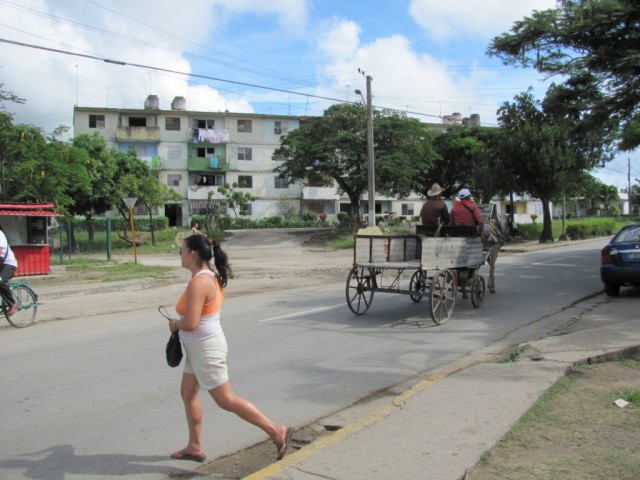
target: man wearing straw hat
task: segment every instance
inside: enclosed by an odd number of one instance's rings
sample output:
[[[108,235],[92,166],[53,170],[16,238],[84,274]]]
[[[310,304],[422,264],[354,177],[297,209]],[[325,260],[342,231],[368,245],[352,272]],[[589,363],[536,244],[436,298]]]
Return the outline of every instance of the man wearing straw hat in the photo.
[[[438,183],[434,183],[431,188],[427,193],[428,199],[422,207],[420,214],[422,225],[432,225],[449,224],[449,213],[448,208],[444,201],[440,198],[443,190]]]

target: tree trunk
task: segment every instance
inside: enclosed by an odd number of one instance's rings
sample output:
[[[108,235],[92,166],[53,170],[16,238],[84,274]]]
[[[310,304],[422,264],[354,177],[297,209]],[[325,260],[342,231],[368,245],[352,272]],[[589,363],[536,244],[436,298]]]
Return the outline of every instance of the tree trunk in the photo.
[[[348,194],[349,198],[350,198],[351,208],[351,218],[357,220],[357,224],[360,225],[362,220],[361,218],[359,205],[360,199],[359,200],[359,195]]]
[[[155,245],[155,235],[153,221],[153,216],[151,208],[147,207],[148,213],[149,211],[150,224],[149,226],[151,234],[152,244],[154,247]]]
[[[562,233],[559,239],[561,241],[567,241],[568,239],[566,231],[566,198],[563,194],[562,215]]]
[[[543,206],[543,227],[539,242],[540,243],[553,243],[554,241],[552,231],[552,222],[549,205],[549,200],[545,198],[541,198]]]
[[[89,243],[93,244],[95,240],[95,226],[93,221],[93,217],[91,215],[87,215],[86,218],[86,226],[88,234],[88,239]]]

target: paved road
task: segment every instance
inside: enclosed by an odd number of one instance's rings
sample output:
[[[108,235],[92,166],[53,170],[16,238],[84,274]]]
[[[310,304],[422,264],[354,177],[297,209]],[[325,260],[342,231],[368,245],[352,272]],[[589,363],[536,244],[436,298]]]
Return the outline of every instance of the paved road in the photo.
[[[421,304],[413,304],[406,296],[379,296],[367,316],[353,317],[344,304],[344,281],[325,285],[255,294],[231,295],[225,307],[225,326],[232,348],[234,383],[243,394],[259,402],[260,406],[290,424],[300,425],[334,412],[373,392],[445,364],[499,339],[527,323],[562,308],[601,286],[589,266],[578,260],[596,256],[597,249],[587,244],[574,253],[538,252],[527,262],[519,256],[504,257],[498,280],[499,295],[489,296],[482,310],[473,309],[468,302],[459,304],[446,328],[432,326]],[[161,350],[166,334],[153,307],[176,298],[184,285],[67,298],[46,301],[66,322],[47,321],[31,329],[0,331],[1,360],[14,368],[2,372],[2,423],[5,434],[0,442],[0,468],[21,478],[97,478],[109,474],[140,474],[134,478],[161,478],[184,468],[162,455],[175,447],[175,432],[183,430],[180,401],[176,393],[180,372],[161,365]],[[207,427],[209,452],[228,453],[259,441],[263,435],[229,416],[210,408]],[[277,287],[300,285],[300,277],[282,276],[274,266],[273,277],[241,278],[237,283],[278,282]],[[237,245],[228,248],[244,267],[254,263],[257,248]],[[259,258],[262,263],[277,263],[275,252],[287,253],[280,243],[264,244],[272,253]],[[545,284],[557,294],[536,298],[532,285]],[[311,260],[314,248],[308,247],[297,258]],[[514,316],[512,307],[528,305]],[[497,299],[507,299],[507,308]],[[331,261],[345,261],[336,255]],[[75,315],[65,315],[66,308]]]

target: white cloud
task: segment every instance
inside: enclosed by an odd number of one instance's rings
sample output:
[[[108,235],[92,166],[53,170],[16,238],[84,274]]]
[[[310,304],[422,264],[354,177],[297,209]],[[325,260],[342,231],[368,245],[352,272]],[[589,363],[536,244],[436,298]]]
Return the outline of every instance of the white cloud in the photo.
[[[304,31],[307,24],[307,0],[271,0],[267,1],[261,0],[210,0],[217,12],[221,13],[226,22],[234,15],[240,15],[248,13],[263,15],[276,15],[280,24],[288,30],[300,32]]]
[[[350,20],[336,21],[326,33],[326,40],[319,42],[321,53],[325,56],[323,74],[332,80],[332,87],[343,91],[348,85],[353,100],[357,100],[353,92],[356,87],[364,92],[365,80],[356,70],[360,68],[372,76],[373,105],[383,107],[422,113],[416,116],[426,122],[437,123],[441,121],[438,117],[457,111],[468,117],[471,113],[479,113],[484,122],[495,123],[495,114],[498,104],[476,96],[479,86],[485,89],[497,83],[496,91],[501,91],[505,81],[475,65],[468,74],[460,75],[450,70],[447,65],[430,55],[417,53],[407,38],[401,35],[379,38],[369,43],[361,44],[359,27]]]
[[[184,51],[208,36],[216,20],[210,12],[217,0],[196,1],[189,4],[190,11],[201,12],[198,27],[194,29],[193,15],[167,15],[170,11],[177,12],[173,0],[156,0],[153,10],[140,2],[67,0],[63,2],[37,0],[26,3],[20,9],[0,4],[1,36],[12,40],[105,58],[160,67],[173,71],[189,73],[193,68],[183,55]],[[142,69],[0,43],[0,71],[4,90],[10,91],[27,100],[25,105],[7,104],[7,110],[15,112],[15,122],[38,124],[48,133],[60,124],[72,126],[73,105],[119,108],[141,108],[148,93],[158,95],[161,109],[169,109],[174,96],[184,96],[190,109],[253,112],[248,100],[227,98],[219,91],[206,85],[191,86],[187,76]],[[92,29],[80,28],[71,22],[93,25]],[[290,12],[280,12],[288,21],[296,15]],[[287,2],[278,1],[279,8],[284,9]],[[93,3],[104,4],[108,9],[97,7]],[[137,19],[153,29],[132,20]],[[250,2],[244,1],[245,7],[250,8]],[[126,18],[113,12],[126,13]]]
[[[555,7],[555,0],[462,0],[450,2],[439,0],[411,0],[410,13],[414,19],[433,39],[444,43],[452,40],[467,41],[479,36],[483,39],[498,35],[509,30],[513,22],[531,14],[532,10],[543,10]]]

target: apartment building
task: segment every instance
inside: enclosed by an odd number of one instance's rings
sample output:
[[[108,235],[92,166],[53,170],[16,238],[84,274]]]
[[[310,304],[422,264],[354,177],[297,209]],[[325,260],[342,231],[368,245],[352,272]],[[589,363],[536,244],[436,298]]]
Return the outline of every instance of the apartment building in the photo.
[[[191,216],[205,213],[222,196],[216,191],[220,185],[237,183],[240,190],[251,194],[257,199],[250,204],[247,216],[255,219],[291,213],[303,213],[307,211],[324,212],[328,219],[335,219],[339,211],[351,211],[348,197],[338,195],[336,187],[324,187],[311,182],[290,184],[272,171],[283,160],[273,159],[274,150],[280,146],[280,138],[310,119],[304,117],[217,112],[187,111],[184,97],[174,97],[170,110],[161,110],[158,96],[149,94],[142,109],[74,107],[74,135],[99,133],[109,146],[125,152],[133,150],[157,172],[160,180],[173,189],[183,198],[182,202],[166,204],[163,211],[156,212],[167,216],[172,226],[187,226]],[[389,213],[408,216],[418,215],[424,199],[419,194],[405,199],[376,197],[375,213],[383,215]],[[367,212],[367,193],[361,197],[361,213]],[[434,130],[445,130],[447,124],[432,124]]]
[[[185,98],[175,97],[171,104],[171,110],[160,110],[158,96],[149,95],[143,109],[127,109],[74,107],[74,135],[99,133],[109,146],[125,152],[133,150],[156,171],[161,181],[176,191],[184,200],[180,203],[167,204],[163,212],[170,220],[171,225],[186,226],[192,215],[201,214],[221,197],[216,188],[226,183],[237,183],[240,189],[255,196],[256,200],[250,204],[248,215],[253,218],[278,215],[292,204],[300,209],[301,186],[279,178],[272,170],[281,162],[272,160],[272,155],[280,143],[280,137],[300,125],[300,117],[214,112],[187,111]]]

